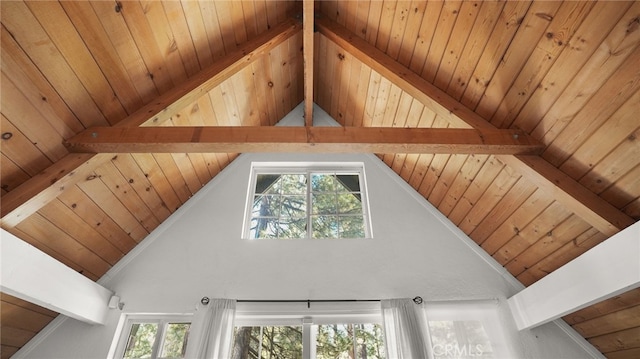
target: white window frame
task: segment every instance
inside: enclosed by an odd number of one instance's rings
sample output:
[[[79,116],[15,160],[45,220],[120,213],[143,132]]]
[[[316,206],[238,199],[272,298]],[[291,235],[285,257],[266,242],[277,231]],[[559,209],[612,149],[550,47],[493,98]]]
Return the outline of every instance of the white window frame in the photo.
[[[332,324],[383,324],[382,314],[378,300],[370,302],[356,302],[350,303],[328,302],[294,303],[237,303],[234,327],[251,326],[301,326],[303,333],[303,359],[315,358],[317,326]]]
[[[189,314],[122,314],[107,358],[112,359],[122,359],[125,351],[132,325],[139,323],[157,323],[159,328],[154,343],[151,359],[163,359],[157,355],[164,344],[166,325],[170,323],[188,323],[193,324],[193,315]],[[193,334],[190,331],[189,335]]]
[[[258,174],[285,174],[306,173],[308,177],[311,173],[318,172],[325,172],[358,174],[363,214],[362,212],[365,236],[362,238],[366,238],[372,238],[371,222],[365,171],[364,163],[360,162],[252,162],[251,168],[242,232],[242,239],[258,240],[250,237],[250,233],[253,203],[255,193],[256,179]],[[312,230],[310,222],[311,192],[307,186],[307,210],[306,214],[307,224],[307,236],[300,240],[311,239],[317,240],[328,239],[338,239],[345,240],[361,238],[312,238]],[[287,238],[279,238],[267,239],[261,238],[260,240],[281,240]]]

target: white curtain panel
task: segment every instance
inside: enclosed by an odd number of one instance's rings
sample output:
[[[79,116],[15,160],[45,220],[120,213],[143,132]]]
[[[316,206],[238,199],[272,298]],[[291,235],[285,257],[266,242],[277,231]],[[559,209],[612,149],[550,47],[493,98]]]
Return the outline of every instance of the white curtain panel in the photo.
[[[195,334],[195,338],[191,339],[187,346],[186,358],[203,359],[229,359],[233,337],[234,323],[236,308],[236,301],[231,299],[211,299],[208,305],[200,307],[195,314],[191,329],[193,334]]]
[[[412,299],[403,298],[401,299],[390,299],[381,301],[381,308],[382,312],[385,337],[385,343],[387,354],[387,359],[427,359],[431,358],[428,347],[429,340],[426,319],[422,307],[414,303]]]

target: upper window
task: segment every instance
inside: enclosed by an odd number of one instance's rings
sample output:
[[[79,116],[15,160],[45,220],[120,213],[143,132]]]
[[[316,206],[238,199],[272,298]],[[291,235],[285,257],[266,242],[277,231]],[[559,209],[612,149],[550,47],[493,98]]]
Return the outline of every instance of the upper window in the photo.
[[[122,334],[117,348],[115,357],[128,359],[139,358],[150,358],[167,359],[184,358],[189,333],[191,325],[191,318],[184,316],[153,317],[142,315],[138,316],[132,315],[127,317]]]
[[[369,237],[368,207],[366,203],[362,165],[338,168],[334,167],[297,167],[293,166],[279,167],[253,166],[251,186],[252,192],[248,205],[248,215],[245,224],[245,237],[250,239],[273,238],[293,239],[300,238],[364,238]]]

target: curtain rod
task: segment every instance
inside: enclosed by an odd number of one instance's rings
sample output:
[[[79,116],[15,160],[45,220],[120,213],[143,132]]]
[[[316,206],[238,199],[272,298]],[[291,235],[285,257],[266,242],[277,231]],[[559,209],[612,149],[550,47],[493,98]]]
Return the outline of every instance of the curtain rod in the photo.
[[[236,300],[236,302],[241,303],[307,303],[308,308],[310,308],[310,304],[313,303],[341,302],[380,302],[382,299],[308,299],[304,300]],[[418,304],[422,304],[423,300],[421,296],[417,296],[412,299],[414,303]],[[204,305],[208,305],[210,301],[210,297],[203,297],[200,302]]]

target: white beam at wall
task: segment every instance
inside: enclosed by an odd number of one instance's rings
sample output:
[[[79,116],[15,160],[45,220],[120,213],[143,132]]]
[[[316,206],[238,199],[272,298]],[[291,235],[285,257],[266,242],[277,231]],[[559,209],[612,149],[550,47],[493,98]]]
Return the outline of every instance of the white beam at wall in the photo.
[[[522,330],[538,326],[593,304],[630,290],[640,287],[640,221],[625,229],[512,297],[508,301],[515,319],[518,329]]]
[[[4,230],[0,230],[0,263],[0,290],[3,292],[51,310],[91,324],[104,324],[112,292],[78,273],[41,251]]]

